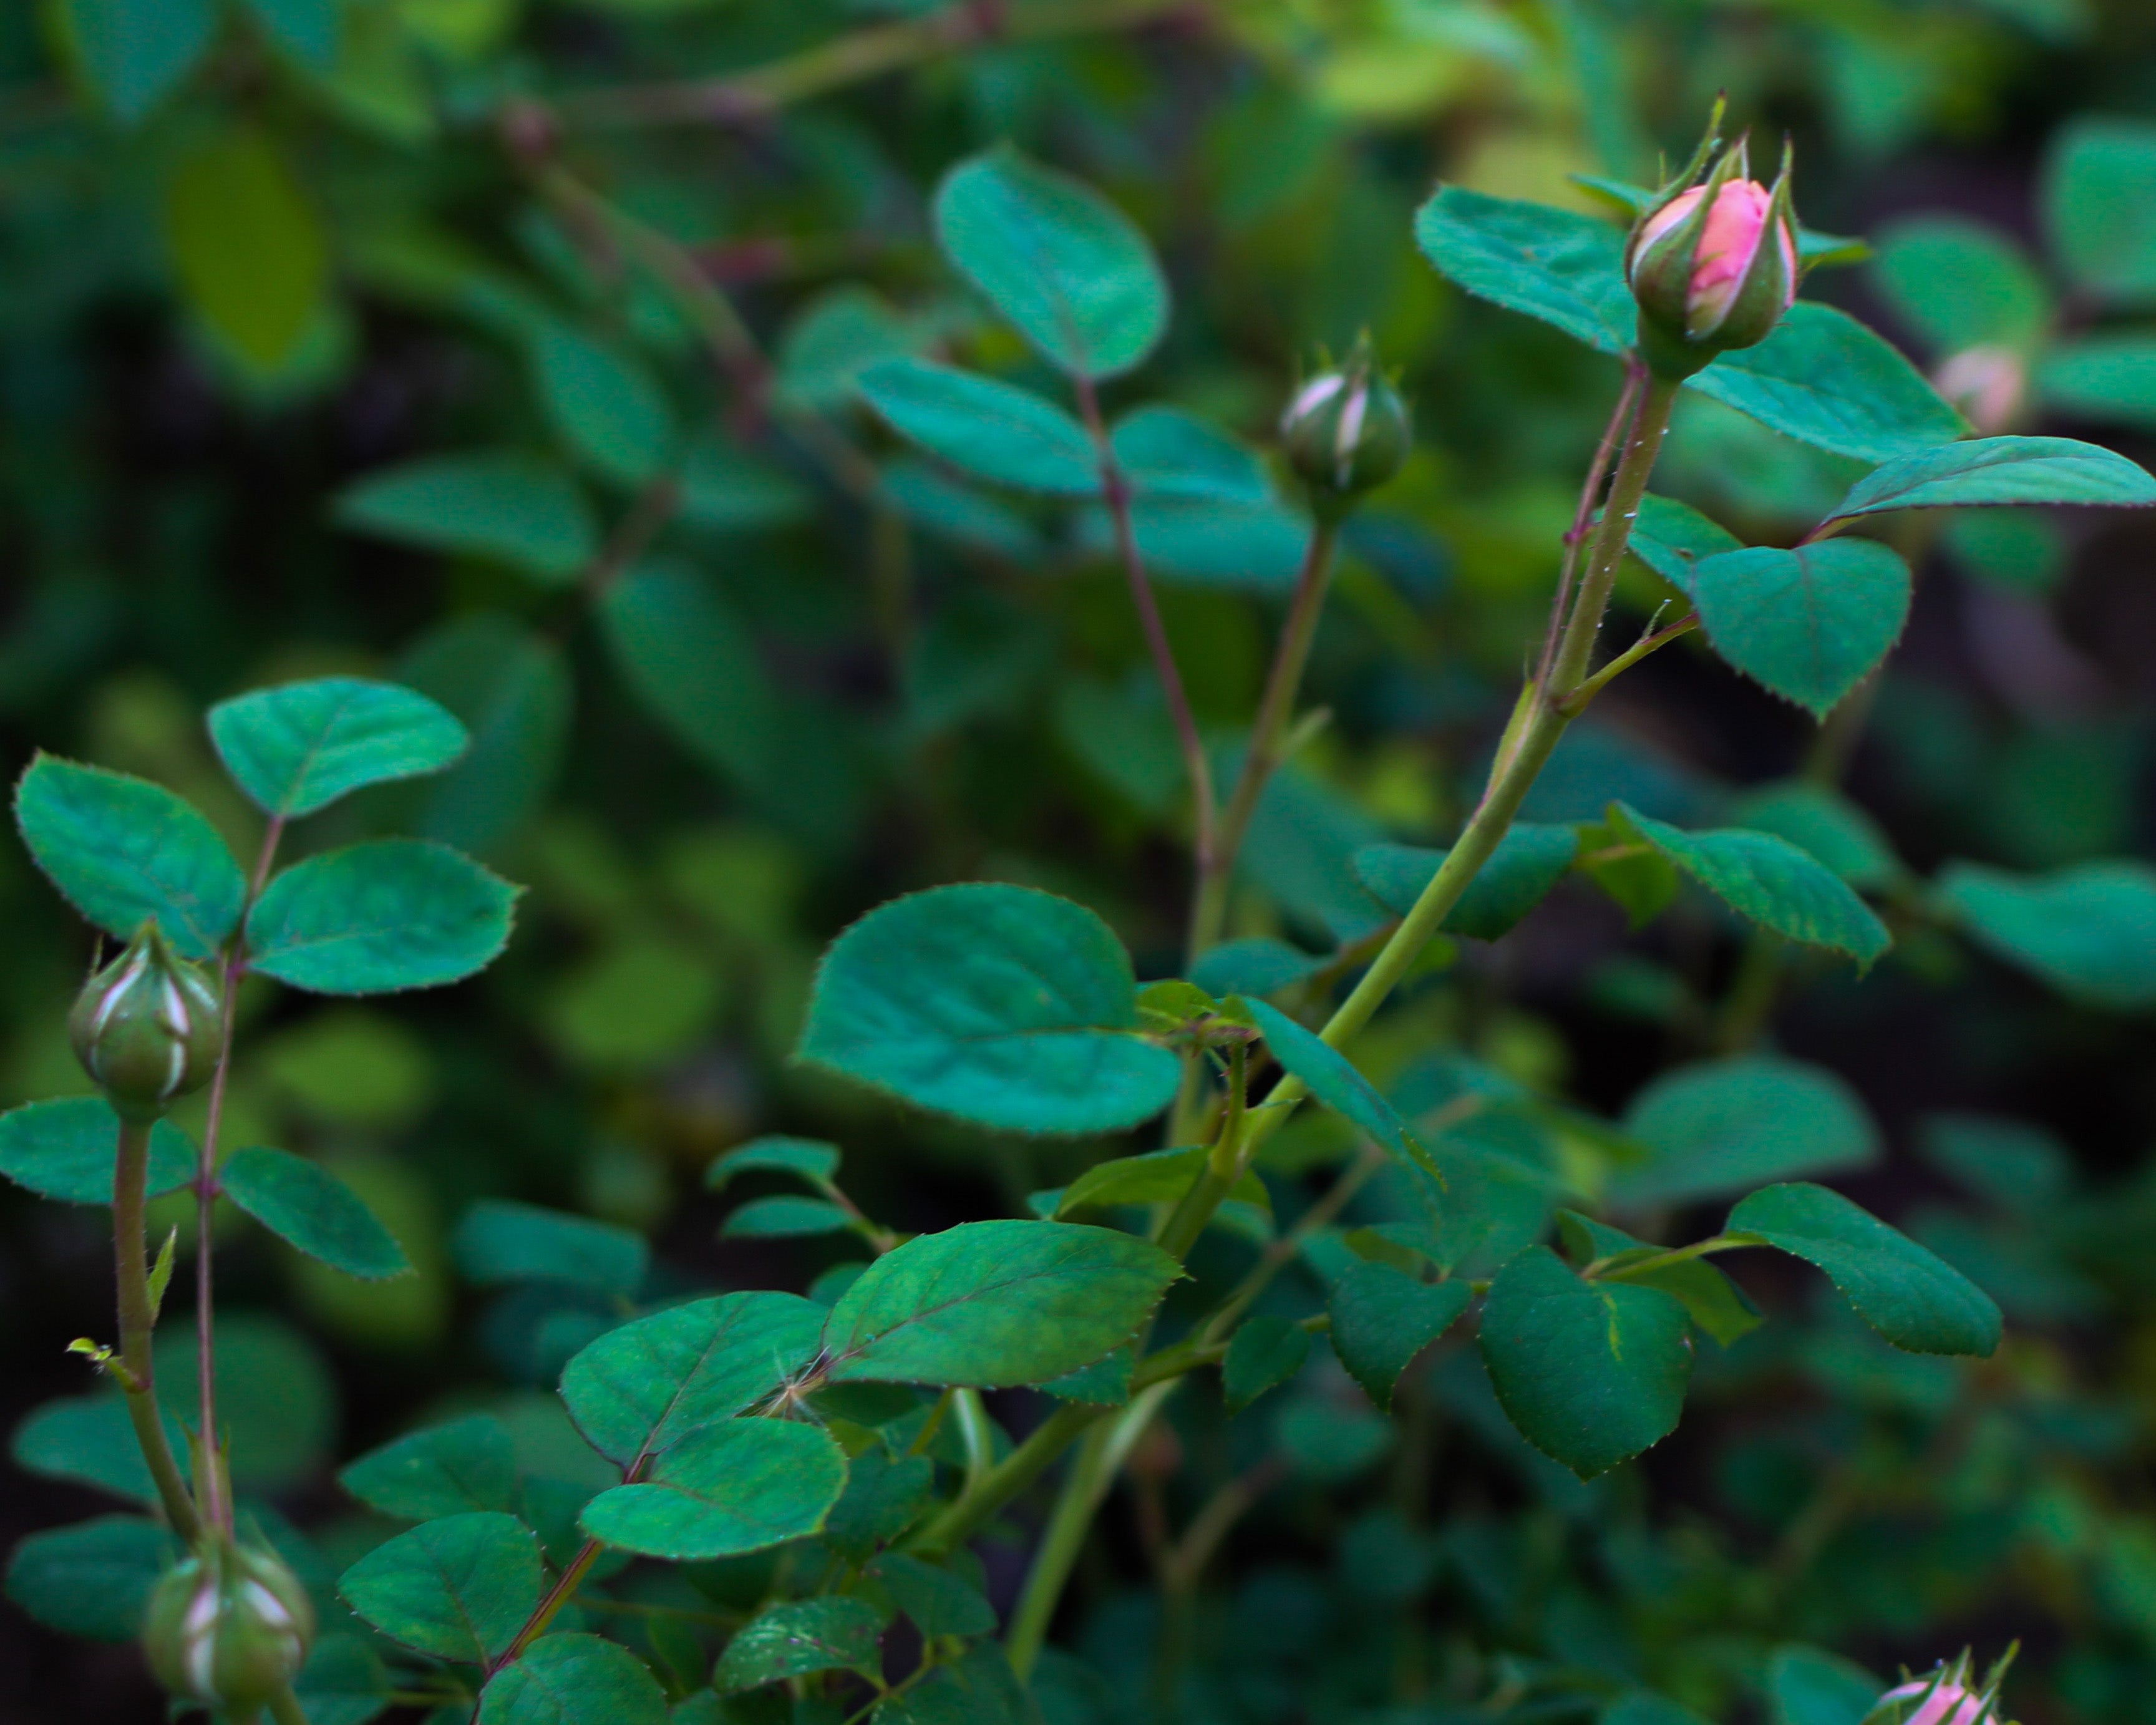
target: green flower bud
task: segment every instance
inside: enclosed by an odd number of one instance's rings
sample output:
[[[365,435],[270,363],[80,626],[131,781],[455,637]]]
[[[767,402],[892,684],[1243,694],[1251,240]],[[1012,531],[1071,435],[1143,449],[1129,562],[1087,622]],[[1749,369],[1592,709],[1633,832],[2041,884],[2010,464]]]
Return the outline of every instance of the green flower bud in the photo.
[[[207,972],[174,954],[153,922],[146,922],[120,956],[87,983],[69,1015],[69,1033],[79,1060],[124,1118],[140,1120],[157,1118],[177,1098],[199,1087],[213,1070],[221,1037],[218,993]]]
[[[164,1574],[151,1594],[144,1630],[144,1648],[154,1673],[171,1693],[220,1709],[237,1721],[250,1719],[301,1668],[316,1631],[315,1614],[307,1594],[289,1568],[270,1552],[216,1543]]]
[[[1344,365],[1323,371],[1303,384],[1284,412],[1280,428],[1281,442],[1290,465],[1306,484],[1320,511],[1343,509],[1360,495],[1384,483],[1397,473],[1411,448],[1411,423],[1407,406],[1389,381],[1375,372],[1367,343],[1363,341]]]

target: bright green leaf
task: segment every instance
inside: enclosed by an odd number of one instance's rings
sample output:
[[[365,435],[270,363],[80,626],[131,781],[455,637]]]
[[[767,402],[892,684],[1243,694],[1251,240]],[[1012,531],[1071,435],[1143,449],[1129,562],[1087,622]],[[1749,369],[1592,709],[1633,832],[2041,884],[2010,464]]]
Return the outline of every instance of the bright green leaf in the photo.
[[[1359,1260],[1351,1265],[1333,1285],[1329,1299],[1331,1344],[1349,1373],[1381,1409],[1389,1411],[1397,1383],[1409,1364],[1457,1320],[1470,1302],[1472,1293],[1465,1280],[1425,1284],[1389,1264]]]
[[[1105,923],[1091,911],[1041,891],[987,882],[936,888],[886,904],[852,926],[828,949],[816,977],[798,1056],[934,1111],[1005,1131],[1077,1134],[1120,1130],[1143,1122],[1172,1101],[1181,1076],[1176,1056],[1136,1037],[1135,986],[1128,956]]]
[[[1843,1079],[1826,1069],[1771,1054],[1738,1056],[1677,1067],[1653,1080],[1636,1095],[1625,1117],[1625,1132],[1653,1153],[1650,1161],[1615,1171],[1608,1190],[1612,1199],[1630,1206],[1675,1204],[1743,1191],[1767,1182],[1871,1166],[1880,1155],[1880,1136],[1861,1099]]]
[[[1136,495],[1181,498],[1235,504],[1264,504],[1272,500],[1272,488],[1264,467],[1254,453],[1214,424],[1174,407],[1148,405],[1127,414],[1115,425],[1110,439],[1113,452]]]
[[[1964,441],[1914,454],[1889,463],[1856,483],[1828,521],[1904,508],[2056,504],[2125,506],[2156,505],[2156,479],[2138,464],[2098,445],[2063,438],[2003,436]]]
[[[1753,1235],[1764,1243],[1812,1263],[1824,1271],[1867,1322],[1894,1346],[1915,1353],[1989,1356],[2002,1337],[2002,1319],[1994,1302],[1960,1273],[1933,1254],[1838,1194],[1815,1185],[1800,1183],[1771,1186],[1748,1196],[1729,1213],[1727,1232]]]
[[[64,0],[61,14],[90,81],[116,118],[130,126],[141,120],[187,77],[215,39],[218,14],[210,0]]]
[[[542,1583],[540,1545],[528,1527],[510,1514],[473,1512],[428,1521],[377,1547],[343,1573],[337,1587],[344,1598],[367,1622],[392,1639],[424,1653],[465,1664],[485,1664],[504,1652],[541,1599]]]
[[[339,1482],[352,1497],[383,1514],[422,1522],[470,1512],[508,1511],[516,1505],[518,1481],[513,1444],[508,1429],[493,1414],[475,1414],[406,1435],[347,1465],[338,1475]]]
[[[1651,845],[1743,916],[1791,940],[1845,953],[1866,968],[1887,949],[1892,937],[1877,917],[1840,878],[1804,851],[1772,835],[1732,828],[1691,834],[1626,809],[1623,811]]]
[[[459,1220],[451,1242],[458,1266],[467,1279],[481,1286],[525,1281],[557,1282],[623,1299],[633,1298],[641,1288],[649,1261],[649,1245],[641,1235],[616,1225],[516,1202],[487,1199],[474,1204]]]
[[[1580,1270],[1596,1264],[1599,1277],[1666,1291],[1682,1303],[1692,1323],[1721,1346],[1727,1348],[1763,1323],[1764,1316],[1718,1268],[1700,1257],[1661,1263],[1668,1255],[1663,1248],[1644,1242],[1614,1227],[1569,1210],[1559,1210],[1558,1219],[1565,1248]]]
[[[316,72],[328,71],[336,59],[341,33],[341,8],[338,0],[244,0],[247,7],[276,46],[300,64]]]
[[[708,1190],[721,1191],[738,1174],[752,1172],[783,1173],[794,1175],[819,1188],[834,1179],[840,1163],[839,1147],[827,1142],[767,1134],[721,1153],[706,1169],[704,1183]]]
[[[1737,825],[1784,839],[1820,860],[1850,885],[1861,890],[1883,890],[1900,880],[1905,871],[1888,839],[1871,817],[1840,791],[1800,778],[1763,786],[1743,797],[1732,813]]]
[[[1481,1353],[1502,1406],[1527,1440],[1585,1479],[1604,1471],[1661,1440],[1676,1424],[1690,1369],[1686,1312],[1680,1301],[1661,1289],[1583,1281],[1546,1247],[1531,1246],[1505,1264],[1490,1286],[1480,1327]]]
[[[1976,942],[2001,958],[2030,972],[2068,996],[2116,1009],[2133,1010],[2156,1002],[2156,870],[2140,861],[2112,860],[2078,865],[2041,876],[2022,875],[1971,862],[1953,862],[1940,875],[1938,894]]]
[[[1236,1329],[1221,1365],[1222,1388],[1227,1412],[1231,1415],[1240,1413],[1267,1392],[1291,1378],[1301,1369],[1309,1353],[1310,1332],[1297,1323],[1279,1317],[1260,1314],[1246,1318]]]
[[[66,899],[88,920],[118,938],[130,938],[145,919],[153,917],[182,956],[200,960],[213,955],[236,927],[247,887],[244,878],[222,839],[194,808],[167,789],[144,780],[38,753],[17,784],[16,817],[31,855]]]
[[[2035,373],[2037,390],[2049,407],[2067,413],[2146,429],[2156,426],[2156,335],[2126,331],[2085,335],[2056,345],[2043,356]]]
[[[1630,347],[1635,337],[1636,311],[1622,272],[1624,235],[1606,222],[1554,207],[1495,198],[1448,185],[1425,203],[1416,217],[1414,234],[1424,253],[1438,269],[1471,294],[1553,325],[1597,351],[1614,354]]]
[[[177,1554],[170,1534],[160,1522],[142,1517],[112,1514],[29,1535],[14,1546],[4,1579],[7,1597],[48,1628],[99,1641],[124,1643],[137,1639],[151,1588]]]
[[[372,1281],[410,1273],[413,1266],[399,1244],[351,1188],[316,1163],[280,1150],[255,1146],[236,1152],[218,1171],[222,1191],[242,1209],[300,1250],[349,1275]]]
[[[852,1219],[845,1209],[829,1200],[792,1195],[778,1195],[752,1200],[732,1212],[720,1228],[724,1238],[783,1238],[808,1237],[844,1231],[852,1226]]]
[[[1776,1647],[1769,1656],[1766,1670],[1766,1690],[1774,1725],[1861,1725],[1887,1686],[1851,1661],[1816,1648],[1792,1643]]]
[[[451,983],[484,968],[506,945],[517,889],[460,853],[430,841],[387,839],[311,857],[274,877],[247,918],[249,968],[309,991],[340,994],[388,992]]]
[[[164,212],[165,234],[184,298],[196,315],[249,369],[272,375],[290,363],[322,311],[329,280],[328,245],[320,220],[283,152],[270,135],[241,126],[209,136],[186,151],[172,172]]]
[[[1073,375],[1097,378],[1114,376],[1139,364],[1159,341],[1168,321],[1169,291],[1149,244],[1135,224],[1091,187],[1004,147],[967,160],[946,175],[934,195],[933,213],[937,238],[947,256],[1045,357]]]
[[[831,1309],[823,1335],[830,1378],[998,1387],[1046,1382],[1096,1360],[1130,1337],[1182,1271],[1173,1258],[1149,1242],[1108,1230],[1063,1223],[996,1220],[972,1223],[914,1239],[876,1260]]]
[[[1188,585],[1283,597],[1292,590],[1306,552],[1312,526],[1306,514],[1277,500],[1248,504],[1171,495],[1140,495],[1130,507],[1133,537],[1142,563],[1151,576]],[[1106,557],[1115,553],[1113,522],[1105,507],[1082,511],[1077,522],[1079,542],[1088,551]]]
[[[1883,544],[1867,540],[1831,539],[1790,549],[1750,547],[1704,558],[1693,567],[1691,593],[1709,640],[1721,658],[1770,691],[1822,717],[1876,667],[1899,638],[1908,615],[1912,589],[1911,571],[1898,554]]]
[[[624,487],[641,487],[659,478],[675,457],[677,432],[667,399],[640,362],[612,344],[594,338],[572,326],[548,320],[530,332],[528,354],[535,384],[551,423],[566,447],[599,475]]]
[[[1660,576],[1688,595],[1693,592],[1693,570],[1701,561],[1743,548],[1740,540],[1691,506],[1650,493],[1642,498],[1627,549]]]
[[[585,494],[569,474],[551,460],[510,452],[489,451],[428,457],[368,475],[337,495],[332,509],[338,525],[418,548],[481,557],[508,565],[549,586],[567,586],[598,553],[598,523]]]
[[[953,466],[993,483],[1060,495],[1085,496],[1098,493],[1101,482],[1097,455],[1085,428],[1055,404],[1025,389],[942,365],[912,358],[881,362],[863,371],[857,383],[864,399],[900,434]]]
[[[662,1453],[640,1480],[601,1493],[585,1506],[579,1523],[590,1537],[614,1548],[675,1561],[711,1559],[754,1551],[817,1532],[844,1487],[847,1461],[837,1444],[814,1425],[754,1418],[729,1420],[695,1430]]]
[[[436,702],[398,685],[352,677],[331,677],[258,690],[218,704],[208,715],[208,726],[218,752],[233,777],[265,813],[288,820],[309,814],[365,785],[434,773],[450,765],[463,753],[470,741],[463,726]]]
[[[1515,822],[1440,926],[1444,932],[1486,940],[1500,939],[1534,908],[1568,871],[1578,851],[1578,833],[1570,826]],[[1450,852],[1385,844],[1364,848],[1355,854],[1353,865],[1358,880],[1373,897],[1395,915],[1407,916]]]
[[[875,1664],[884,1624],[882,1615],[864,1599],[842,1595],[826,1596],[768,1606],[735,1635],[720,1660],[713,1680],[720,1692],[731,1694],[821,1671],[870,1667]]]
[[[41,1195],[65,1203],[109,1204],[112,1202],[120,1122],[101,1096],[59,1099],[26,1105],[0,1116],[0,1175]],[[162,1119],[151,1128],[146,1188],[151,1197],[172,1191],[193,1179],[198,1161],[197,1148],[179,1128]]]
[[[1386,1098],[1346,1058],[1301,1024],[1263,1001],[1245,1003],[1274,1055],[1286,1071],[1300,1080],[1319,1102],[1343,1117],[1393,1155],[1419,1166],[1442,1181],[1429,1154]]]
[[[481,1693],[476,1725],[668,1725],[669,1713],[665,1693],[649,1668],[624,1646],[594,1635],[571,1632],[547,1635],[534,1641],[516,1661],[491,1676]]]

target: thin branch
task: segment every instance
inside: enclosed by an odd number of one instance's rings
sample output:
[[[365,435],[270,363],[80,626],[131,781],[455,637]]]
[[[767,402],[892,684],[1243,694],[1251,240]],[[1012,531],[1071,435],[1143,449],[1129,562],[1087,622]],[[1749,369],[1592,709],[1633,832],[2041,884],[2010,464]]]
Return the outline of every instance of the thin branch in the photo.
[[[1668,644],[1699,628],[1701,620],[1695,611],[1660,630],[1650,630],[1631,647],[1578,685],[1557,705],[1567,718],[1578,716],[1599,692],[1622,673]]]
[[[1629,439],[1636,412],[1645,368],[1635,359],[1628,359],[1625,369],[1625,382],[1617,406],[1605,425],[1584,482],[1573,521],[1564,537],[1565,550],[1534,681],[1537,689],[1547,688],[1576,572],[1581,546],[1586,542],[1609,465],[1620,440]]]

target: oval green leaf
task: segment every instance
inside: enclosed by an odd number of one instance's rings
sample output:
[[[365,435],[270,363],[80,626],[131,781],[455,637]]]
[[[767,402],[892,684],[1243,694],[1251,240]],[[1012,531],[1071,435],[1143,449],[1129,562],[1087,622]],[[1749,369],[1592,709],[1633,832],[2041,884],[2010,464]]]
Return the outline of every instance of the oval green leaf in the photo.
[[[302,1252],[348,1274],[366,1280],[381,1280],[410,1273],[413,1266],[400,1245],[355,1192],[327,1170],[302,1158],[265,1147],[249,1147],[235,1153],[218,1172],[223,1193],[248,1214]]]
[[[593,472],[624,487],[640,487],[657,479],[673,459],[678,434],[667,399],[641,362],[619,347],[564,324],[547,320],[530,331],[527,350],[533,380],[549,419],[563,444]]]
[[[591,1538],[617,1548],[675,1561],[706,1560],[752,1552],[817,1532],[844,1488],[847,1461],[836,1443],[815,1426],[773,1419],[735,1419],[696,1430],[661,1455],[642,1480],[602,1492],[584,1507],[579,1523]]]
[[[255,691],[219,704],[208,714],[208,729],[218,753],[237,783],[266,814],[286,819],[308,815],[364,785],[438,773],[459,759],[470,740],[457,718],[428,697],[398,685],[352,677],[331,677]]]
[[[2001,436],[1968,440],[1915,454],[1887,464],[1854,485],[1828,521],[1906,508],[2028,505],[2144,506],[2156,503],[2156,478],[2133,460],[2101,446],[2062,437]]]
[[[428,1522],[377,1547],[343,1573],[338,1590],[362,1618],[391,1639],[424,1653],[464,1664],[485,1665],[506,1651],[539,1601],[542,1589],[541,1552],[536,1536],[515,1517],[500,1512],[471,1512]]]
[[[1578,850],[1578,831],[1571,826],[1515,822],[1440,925],[1443,932],[1491,941],[1502,937],[1540,902],[1570,869]],[[1353,863],[1358,880],[1374,898],[1396,916],[1407,916],[1450,852],[1392,844],[1365,847],[1356,853]]]
[[[2078,865],[2041,876],[2027,876],[1971,862],[1953,862],[1941,874],[1938,892],[1973,939],[1994,955],[2032,973],[2071,998],[2128,1011],[2156,1004],[2156,870],[2139,861],[2116,860]]]
[[[273,878],[247,920],[249,968],[302,989],[334,994],[360,994],[443,985],[471,975],[491,962],[506,945],[518,889],[456,850],[429,841],[387,839],[310,858]]]
[[[952,465],[996,484],[1055,495],[1083,496],[1096,494],[1101,485],[1098,458],[1085,428],[1059,407],[1031,392],[947,366],[908,358],[881,362],[863,371],[857,383],[863,398],[897,432]]]
[[[117,1153],[118,1117],[101,1096],[59,1099],[26,1105],[0,1116],[0,1175],[40,1195],[65,1203],[110,1204],[112,1201]],[[196,1147],[179,1127],[161,1119],[151,1130],[146,1191],[152,1197],[177,1189],[193,1178],[198,1158]]]
[[[475,1414],[406,1435],[351,1463],[338,1474],[338,1481],[352,1497],[383,1514],[422,1522],[473,1512],[507,1512],[516,1505],[518,1479],[513,1442],[508,1429],[493,1414]]]
[[[1625,1132],[1652,1152],[1651,1160],[1615,1170],[1608,1191],[1612,1200],[1630,1205],[1671,1204],[1725,1195],[1770,1181],[1870,1166],[1880,1154],[1879,1133],[1861,1100],[1845,1081],[1826,1069],[1774,1055],[1739,1056],[1679,1067],[1653,1080],[1635,1097],[1625,1117]]]
[[[1635,336],[1636,311],[1623,275],[1624,234],[1605,221],[1555,207],[1486,196],[1457,186],[1443,187],[1418,213],[1415,239],[1430,261],[1469,294],[1548,322],[1595,350],[1614,355],[1630,347]]]
[[[1831,539],[1790,549],[1749,547],[1707,557],[1693,567],[1691,592],[1709,640],[1722,659],[1771,691],[1823,717],[1874,670],[1897,641],[1907,619],[1912,587],[1908,567],[1895,551],[1872,541]]]
[[[1419,1166],[1442,1185],[1445,1178],[1429,1154],[1389,1101],[1348,1059],[1299,1023],[1262,1000],[1245,1003],[1265,1038],[1266,1045],[1285,1070],[1301,1081],[1319,1102],[1342,1116],[1394,1156]]]
[[[339,493],[333,505],[334,519],[345,528],[425,550],[480,557],[513,567],[549,586],[567,586],[598,552],[599,528],[589,502],[572,476],[553,462],[506,450],[432,456],[370,475]]]
[[[1426,1284],[1389,1264],[1359,1260],[1350,1265],[1332,1287],[1328,1303],[1331,1343],[1342,1364],[1379,1408],[1389,1412],[1398,1381],[1409,1363],[1456,1321],[1471,1301],[1471,1291],[1465,1280]]]
[[[670,1716],[665,1693],[649,1668],[624,1646],[594,1635],[571,1631],[538,1638],[516,1661],[490,1676],[481,1693],[476,1725],[666,1725]]]
[[[827,1596],[772,1605],[752,1619],[731,1640],[715,1671],[714,1685],[721,1694],[732,1694],[822,1671],[868,1667],[875,1661],[885,1616],[864,1599],[842,1595]]]

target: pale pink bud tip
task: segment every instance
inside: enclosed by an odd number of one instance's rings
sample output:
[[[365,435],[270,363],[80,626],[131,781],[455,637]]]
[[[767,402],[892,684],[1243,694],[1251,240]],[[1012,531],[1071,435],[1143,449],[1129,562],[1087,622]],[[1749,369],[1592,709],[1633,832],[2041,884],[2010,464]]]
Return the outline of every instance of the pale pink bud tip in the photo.
[[[1928,1679],[1901,1685],[1881,1697],[1882,1702],[1912,1699],[1922,1696],[1928,1697],[1902,1725],[1979,1725],[1985,1713],[1984,1697],[1953,1682]]]
[[[1686,322],[1692,330],[1704,334],[1719,326],[1758,255],[1773,211],[1773,193],[1755,181],[1732,178],[1721,185],[1693,254],[1686,302]],[[1640,253],[1691,218],[1706,192],[1697,186],[1678,195],[1649,220],[1636,245]],[[1783,308],[1794,300],[1797,279],[1794,239],[1788,223],[1777,223],[1776,241],[1781,250],[1788,289]]]

